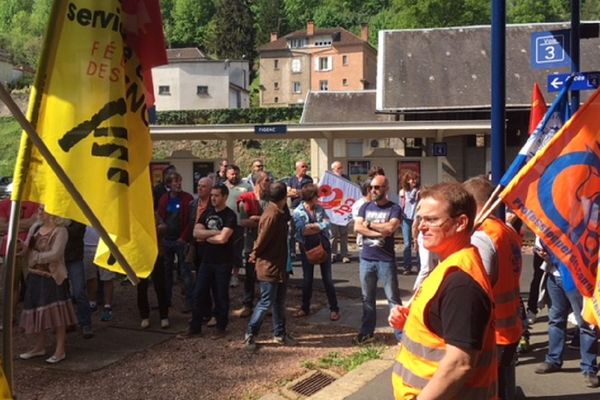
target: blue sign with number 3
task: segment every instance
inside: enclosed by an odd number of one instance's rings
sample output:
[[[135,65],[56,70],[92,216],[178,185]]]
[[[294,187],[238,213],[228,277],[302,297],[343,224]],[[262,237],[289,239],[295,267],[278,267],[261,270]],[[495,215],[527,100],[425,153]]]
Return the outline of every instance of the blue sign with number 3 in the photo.
[[[535,69],[544,69],[566,67],[571,67],[570,50],[570,30],[557,30],[559,31],[541,32],[534,32],[531,36],[531,67]]]

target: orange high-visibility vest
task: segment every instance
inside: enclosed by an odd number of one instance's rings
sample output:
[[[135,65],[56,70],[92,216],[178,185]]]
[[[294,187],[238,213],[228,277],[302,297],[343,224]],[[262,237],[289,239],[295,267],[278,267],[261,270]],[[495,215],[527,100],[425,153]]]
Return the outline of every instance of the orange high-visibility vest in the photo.
[[[446,352],[446,343],[443,338],[430,331],[426,324],[428,305],[437,293],[445,277],[456,271],[461,270],[468,274],[485,292],[489,297],[492,305],[492,288],[477,249],[473,246],[468,246],[451,255],[438,265],[425,280],[413,299],[403,335],[400,351],[396,359],[392,379],[394,390],[394,395],[396,400],[414,399],[430,381]],[[494,335],[493,319],[491,315],[485,329],[483,347],[475,363],[474,370],[469,379],[456,395],[454,399],[466,400],[497,399],[497,372],[496,345]]]
[[[495,316],[496,344],[501,345],[506,345],[518,343],[523,332],[523,322],[520,316],[520,278],[522,266],[521,239],[517,233],[500,220],[494,217],[488,217],[482,224],[479,229],[489,236],[496,248],[498,273],[497,280],[493,287],[493,291],[495,306]]]

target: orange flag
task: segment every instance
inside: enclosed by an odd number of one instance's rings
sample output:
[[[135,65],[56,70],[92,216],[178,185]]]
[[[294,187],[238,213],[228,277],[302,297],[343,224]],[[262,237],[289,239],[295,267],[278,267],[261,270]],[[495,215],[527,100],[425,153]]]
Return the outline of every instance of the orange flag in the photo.
[[[547,111],[547,108],[545,100],[537,82],[535,82],[533,87],[532,96],[532,101],[528,132],[530,136],[533,133],[542,120]]]

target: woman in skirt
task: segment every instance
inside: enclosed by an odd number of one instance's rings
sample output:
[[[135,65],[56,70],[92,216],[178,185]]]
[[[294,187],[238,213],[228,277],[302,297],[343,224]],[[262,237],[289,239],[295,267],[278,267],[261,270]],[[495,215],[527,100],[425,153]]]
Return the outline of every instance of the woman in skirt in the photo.
[[[77,321],[71,301],[67,283],[67,271],[64,259],[64,252],[68,237],[67,230],[65,226],[68,220],[45,213],[40,206],[40,222],[33,225],[29,232],[25,249],[28,265],[24,306],[20,321],[20,327],[24,329],[25,333],[34,335],[35,341],[32,350],[19,355],[19,359],[29,359],[46,355],[46,331],[54,328],[56,339],[56,347],[53,355],[46,360],[47,363],[54,364],[66,359],[65,344],[67,326],[74,325]]]

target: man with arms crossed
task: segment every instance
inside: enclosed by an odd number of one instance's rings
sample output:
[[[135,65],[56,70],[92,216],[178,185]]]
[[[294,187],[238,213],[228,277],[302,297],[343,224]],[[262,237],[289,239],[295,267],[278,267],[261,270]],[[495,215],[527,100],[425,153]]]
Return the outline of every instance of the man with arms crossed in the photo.
[[[371,181],[369,188],[372,200],[362,205],[354,224],[355,232],[363,236],[363,245],[360,252],[359,269],[362,294],[363,311],[360,331],[353,340],[354,344],[362,345],[373,341],[376,322],[376,295],[378,278],[382,281],[389,307],[392,308],[401,303],[397,278],[394,247],[394,235],[401,222],[401,211],[398,205],[388,200],[387,195],[389,188],[388,178],[381,175],[375,175]],[[397,340],[402,336],[399,329],[396,333]]]

